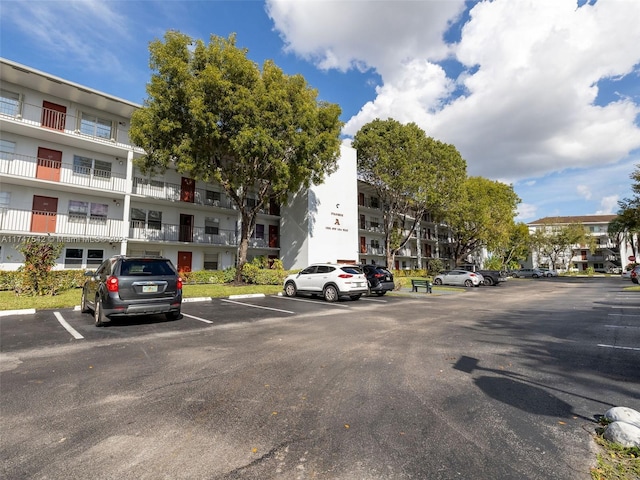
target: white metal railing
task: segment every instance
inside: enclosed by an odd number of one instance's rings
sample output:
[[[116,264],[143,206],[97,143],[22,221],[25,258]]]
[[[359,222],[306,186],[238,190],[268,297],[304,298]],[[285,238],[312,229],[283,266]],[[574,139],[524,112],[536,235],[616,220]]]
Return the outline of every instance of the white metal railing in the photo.
[[[46,235],[62,235],[90,241],[117,241],[121,240],[123,220],[91,216],[80,216],[61,213],[41,212],[29,210],[23,210],[4,208],[0,208],[0,231],[13,234]]]
[[[126,189],[126,175],[99,169],[83,167],[72,164],[23,155],[1,152],[0,157],[0,174],[4,174],[33,179],[35,178],[43,180],[54,181],[64,184],[125,193]]]
[[[176,224],[147,225],[141,221],[131,221],[129,231],[129,238],[137,240],[143,240],[167,242],[181,242],[227,246],[238,246],[238,241],[235,231],[218,229],[218,233],[207,233],[205,227],[189,227]]]
[[[122,128],[118,120],[112,119],[110,128],[98,123],[91,133],[81,124],[80,112],[60,112],[53,109],[31,104],[20,100],[17,105],[13,99],[0,97],[0,116],[15,121],[32,126],[39,127],[72,135],[115,146],[125,149],[143,153],[143,149],[132,145],[128,135],[128,128]]]

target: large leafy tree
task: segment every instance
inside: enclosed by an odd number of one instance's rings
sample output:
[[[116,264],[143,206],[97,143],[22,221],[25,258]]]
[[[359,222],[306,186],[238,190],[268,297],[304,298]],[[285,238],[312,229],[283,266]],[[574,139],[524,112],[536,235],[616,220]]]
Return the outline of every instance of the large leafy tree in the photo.
[[[147,87],[148,99],[132,116],[130,134],[132,141],[147,152],[138,164],[143,172],[161,172],[170,167],[197,180],[220,184],[236,205],[241,219],[237,279],[241,278],[242,269],[247,259],[248,241],[254,229],[257,214],[271,199],[284,204],[290,192],[296,192],[303,186],[322,183],[325,175],[335,171],[340,149],[341,110],[338,105],[317,101],[317,91],[309,87],[302,75],[287,76],[271,61],[266,61],[261,69],[247,57],[247,50],[236,47],[235,35],[226,39],[212,35],[208,44],[175,31],[165,33],[164,41],[157,40],[150,43],[150,66],[153,73]]]
[[[514,268],[520,260],[526,260],[530,249],[530,241],[529,229],[527,225],[521,222],[515,223],[514,221],[511,226],[509,235],[495,245],[491,251],[493,263],[493,268],[498,269],[507,269]]]
[[[404,124],[392,119],[383,120],[377,119],[362,127],[354,137],[353,146],[357,151],[358,173],[361,179],[373,187],[383,206],[383,225],[385,236],[385,249],[387,266],[392,266],[397,252],[404,247],[416,230],[424,214],[428,212],[435,214],[446,210],[452,199],[457,196],[466,175],[466,163],[454,146],[445,144],[427,136],[415,123]]]
[[[464,188],[461,195],[444,215],[444,219],[450,231],[452,239],[452,254],[456,265],[460,264],[470,255],[484,248],[491,252],[501,248],[507,244],[512,233],[514,219],[517,206],[520,200],[510,185],[480,177],[469,177],[463,184]]]
[[[632,198],[626,198],[619,202],[620,209],[617,217],[609,226],[609,231],[610,237],[614,238],[619,245],[623,242],[629,242],[635,257],[640,250],[640,246],[635,243],[640,241],[639,237],[640,233],[640,163],[630,176],[633,182],[631,186],[633,193]]]

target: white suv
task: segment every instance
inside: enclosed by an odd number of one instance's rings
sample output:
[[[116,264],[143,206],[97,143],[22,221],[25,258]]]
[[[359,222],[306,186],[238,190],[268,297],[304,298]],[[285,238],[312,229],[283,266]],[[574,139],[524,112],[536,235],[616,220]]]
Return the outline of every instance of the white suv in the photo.
[[[326,301],[333,302],[346,295],[353,300],[357,300],[369,291],[366,277],[360,268],[354,265],[332,264],[314,264],[304,269],[298,273],[287,276],[284,281],[284,295],[291,297],[300,294],[316,296],[321,294]]]

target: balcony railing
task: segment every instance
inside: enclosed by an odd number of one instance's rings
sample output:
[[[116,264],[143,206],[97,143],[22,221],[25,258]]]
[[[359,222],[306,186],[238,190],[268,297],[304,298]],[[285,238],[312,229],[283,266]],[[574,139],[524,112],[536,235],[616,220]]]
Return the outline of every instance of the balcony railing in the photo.
[[[152,181],[139,177],[134,177],[132,193],[147,197],[177,202],[182,200],[192,198],[194,202],[187,202],[199,205],[212,206],[228,209],[237,209],[236,204],[226,195],[220,192],[214,192],[220,195],[214,199],[212,195],[212,191],[204,189],[196,188],[192,195],[182,190],[181,185],[160,181]]]
[[[384,233],[384,229],[382,224],[378,222],[365,221],[365,222],[360,221],[359,223],[359,227],[361,230],[365,230],[371,232],[380,233]]]
[[[133,221],[129,230],[129,238],[137,240],[143,240],[163,242],[181,242],[227,246],[238,246],[238,240],[235,231],[219,229],[217,233],[207,233],[204,227],[191,227],[174,224],[146,225],[142,222]]]
[[[70,112],[60,112],[53,109],[27,103],[23,101],[17,102],[12,99],[0,98],[0,117],[10,119],[28,125],[53,130],[58,130],[63,133],[115,146],[125,149],[143,153],[142,149],[131,144],[127,128],[120,128],[120,122],[114,119],[110,125],[97,124],[93,132],[81,131],[81,122],[77,114]]]
[[[4,233],[38,235],[60,235],[73,237],[80,240],[85,239],[89,241],[117,241],[121,239],[123,220],[91,216],[83,216],[27,210],[0,208],[0,231]]]
[[[69,163],[59,162],[52,160],[23,155],[0,152],[0,173],[25,178],[53,181],[63,184],[124,193],[126,188],[126,179],[124,174],[103,170],[79,166]]]

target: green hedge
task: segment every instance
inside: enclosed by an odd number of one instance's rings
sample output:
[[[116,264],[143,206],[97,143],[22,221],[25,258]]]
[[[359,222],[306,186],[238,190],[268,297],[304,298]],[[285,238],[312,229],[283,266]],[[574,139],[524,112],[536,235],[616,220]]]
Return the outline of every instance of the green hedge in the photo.
[[[62,291],[74,288],[81,287],[85,281],[84,270],[66,270],[62,271],[50,271],[51,283],[56,286],[55,291]],[[6,290],[13,291],[19,290],[22,284],[22,272],[16,271],[0,271],[0,290],[4,292]]]

